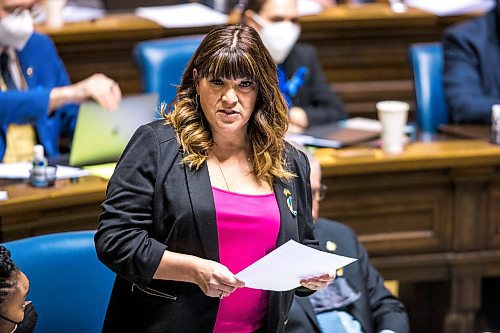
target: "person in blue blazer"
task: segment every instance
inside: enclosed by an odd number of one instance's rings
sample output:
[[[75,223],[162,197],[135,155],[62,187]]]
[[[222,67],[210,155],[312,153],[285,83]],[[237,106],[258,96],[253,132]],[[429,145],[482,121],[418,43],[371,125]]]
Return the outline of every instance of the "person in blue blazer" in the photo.
[[[485,15],[481,17],[461,23],[446,30],[442,39],[445,57],[444,68],[444,87],[452,123],[482,123],[487,124],[491,122],[492,105],[500,104],[500,48],[499,31],[500,7],[497,0],[497,6]]]
[[[29,9],[37,1],[29,0],[8,1],[8,7],[6,0],[0,0],[0,51],[2,59],[2,75],[0,79],[0,161],[5,154],[7,128],[12,124],[29,124],[35,128],[38,140],[45,148],[46,153],[50,158],[59,155],[58,142],[60,137],[71,137],[75,126],[79,103],[86,99],[93,99],[107,109],[112,110],[116,109],[121,99],[121,90],[116,82],[102,74],[96,74],[75,84],[71,84],[63,63],[59,56],[51,39],[47,36],[33,31],[33,23]],[[8,84],[9,79],[6,75],[17,79]]]
[[[383,278],[371,264],[367,253],[352,229],[347,226],[335,221],[319,218],[319,203],[326,193],[326,187],[321,184],[321,167],[313,155],[305,151],[311,165],[311,187],[313,195],[312,213],[315,224],[314,234],[319,243],[320,248],[324,251],[354,258],[358,260],[337,271],[337,276],[335,280],[329,287],[319,291],[308,297],[294,297],[285,333],[337,333],[341,332],[358,333],[409,333],[409,321],[404,305],[385,288]]]

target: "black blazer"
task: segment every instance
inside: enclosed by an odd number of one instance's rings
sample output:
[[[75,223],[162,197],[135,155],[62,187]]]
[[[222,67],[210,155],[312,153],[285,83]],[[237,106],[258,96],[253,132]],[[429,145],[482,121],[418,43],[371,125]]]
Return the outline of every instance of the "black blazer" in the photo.
[[[482,17],[468,21],[452,27],[445,31],[443,38],[443,45],[445,54],[444,81],[446,96],[452,122],[457,123],[491,123],[491,107],[495,104],[500,104],[500,49],[498,15],[498,8]]]
[[[299,88],[296,96],[292,98],[292,102],[293,106],[302,107],[306,112],[308,116],[310,126],[319,125],[340,120],[346,118],[342,100],[331,90],[329,82],[325,78],[319,59],[314,48],[310,45],[298,43],[294,46],[282,65],[284,69],[287,79],[291,78],[299,67],[304,66],[308,68],[308,72],[303,86]]]
[[[386,289],[383,284],[383,279],[374,267],[370,264],[368,256],[363,246],[359,243],[353,230],[346,226],[337,222],[321,219],[316,222],[314,233],[319,242],[322,250],[327,251],[327,242],[334,242],[336,246],[335,254],[358,258],[356,262],[350,264],[343,269],[344,277],[354,290],[361,293],[361,298],[345,309],[359,321],[365,333],[375,333],[385,329],[390,329],[397,333],[409,333],[409,321],[403,304]],[[286,333],[321,333],[318,323],[311,304],[307,297],[295,297],[289,316],[289,321],[286,329]]]
[[[215,209],[207,165],[203,165],[197,172],[181,164],[182,153],[171,126],[164,125],[162,120],[140,127],[132,138],[120,159],[109,183],[98,230],[95,236],[96,247],[99,258],[117,274],[102,332],[213,332],[219,304],[219,299],[205,296],[196,284],[152,279],[165,250],[188,254],[219,262],[218,244]],[[281,216],[281,225],[277,242],[277,247],[291,239],[313,246],[317,244],[312,234],[311,193],[309,181],[309,165],[306,156],[287,144],[286,157],[291,169],[297,176],[287,183],[276,180],[273,186]],[[282,332],[292,300],[294,291],[286,292],[270,292],[266,332]],[[287,207],[285,189],[291,192],[295,214]],[[303,287],[294,292],[306,295],[311,293]]]

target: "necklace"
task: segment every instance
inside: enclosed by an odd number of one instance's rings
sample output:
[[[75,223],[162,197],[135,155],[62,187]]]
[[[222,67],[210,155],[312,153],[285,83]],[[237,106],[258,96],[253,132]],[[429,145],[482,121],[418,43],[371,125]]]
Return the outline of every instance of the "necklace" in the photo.
[[[219,161],[216,155],[215,154],[213,155],[219,170],[222,176],[227,190],[230,191],[231,191],[228,184],[227,180],[221,166]],[[247,157],[247,162],[248,162],[245,170],[243,173],[244,177],[252,173],[251,172],[249,169],[248,165],[250,162],[250,157]]]
[[[227,190],[230,191],[226,178],[223,172],[220,164],[218,158],[214,155],[217,165],[222,176],[224,180],[226,187]]]

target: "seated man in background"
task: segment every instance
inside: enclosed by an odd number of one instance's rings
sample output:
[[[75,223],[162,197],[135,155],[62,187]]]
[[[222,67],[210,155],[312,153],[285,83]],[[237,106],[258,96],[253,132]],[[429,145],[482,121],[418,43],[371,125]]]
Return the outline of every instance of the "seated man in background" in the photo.
[[[26,296],[29,290],[29,282],[25,274],[18,269],[13,262],[9,251],[4,246],[0,245],[0,333],[29,333],[33,331],[38,317],[33,305],[30,301],[26,301]]]
[[[337,271],[337,277],[329,287],[323,289],[308,297],[295,297],[293,302],[285,332],[290,333],[309,333],[313,332],[324,333],[409,333],[409,321],[403,304],[385,288],[383,278],[370,263],[368,256],[353,230],[340,223],[324,219],[318,218],[319,208],[319,202],[325,195],[326,187],[321,184],[321,168],[318,162],[309,152],[305,151],[311,165],[311,173],[310,177],[313,196],[312,211],[315,224],[314,234],[320,244],[320,248],[325,251],[358,259],[357,261]]]
[[[32,147],[36,141],[42,144],[48,157],[54,157],[59,154],[58,143],[60,137],[71,137],[74,131],[79,103],[87,99],[93,99],[108,110],[115,110],[121,100],[121,90],[116,82],[102,74],[96,74],[75,84],[70,84],[68,76],[52,42],[48,36],[35,32],[30,10],[37,2],[36,0],[0,0],[0,66],[1,72],[0,85],[0,160],[6,162],[29,161],[33,155]]]
[[[256,29],[278,66],[278,75],[280,87],[290,107],[289,116],[290,123],[289,132],[301,132],[307,127],[340,120],[346,117],[342,103],[339,97],[331,90],[323,72],[316,52],[312,46],[303,44],[297,43],[300,33],[300,26],[298,22],[297,5],[295,0],[249,0],[243,12],[242,22]]]
[[[500,49],[499,22],[500,8],[498,0],[495,8],[484,16],[454,26],[445,31],[443,38],[443,44],[445,56],[444,73],[444,85],[452,123],[482,123],[486,124],[491,122],[492,105],[500,104]]]

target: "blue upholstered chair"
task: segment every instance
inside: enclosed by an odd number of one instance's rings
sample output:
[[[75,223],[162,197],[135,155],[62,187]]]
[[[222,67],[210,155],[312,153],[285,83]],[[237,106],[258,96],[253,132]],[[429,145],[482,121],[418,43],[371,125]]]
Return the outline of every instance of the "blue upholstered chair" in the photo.
[[[168,104],[174,99],[177,87],[180,83],[183,72],[186,66],[197,48],[200,44],[204,36],[200,35],[173,37],[142,42],[136,45],[134,49],[134,56],[140,68],[143,91],[156,93],[159,95],[160,101]]]
[[[444,58],[442,44],[437,43],[423,43],[413,44],[410,48],[409,54],[413,72],[417,110],[417,123],[420,131],[428,133],[435,133],[440,125],[448,123],[449,120],[442,79]]]
[[[16,264],[28,277],[30,281],[30,289],[27,299],[32,300],[39,315],[35,333],[55,333],[60,332],[83,333],[96,333],[101,332],[104,317],[114,280],[115,274],[100,262],[97,257],[93,239],[94,231],[79,231],[51,234],[27,238],[4,243],[5,247],[10,250],[13,259]]]

